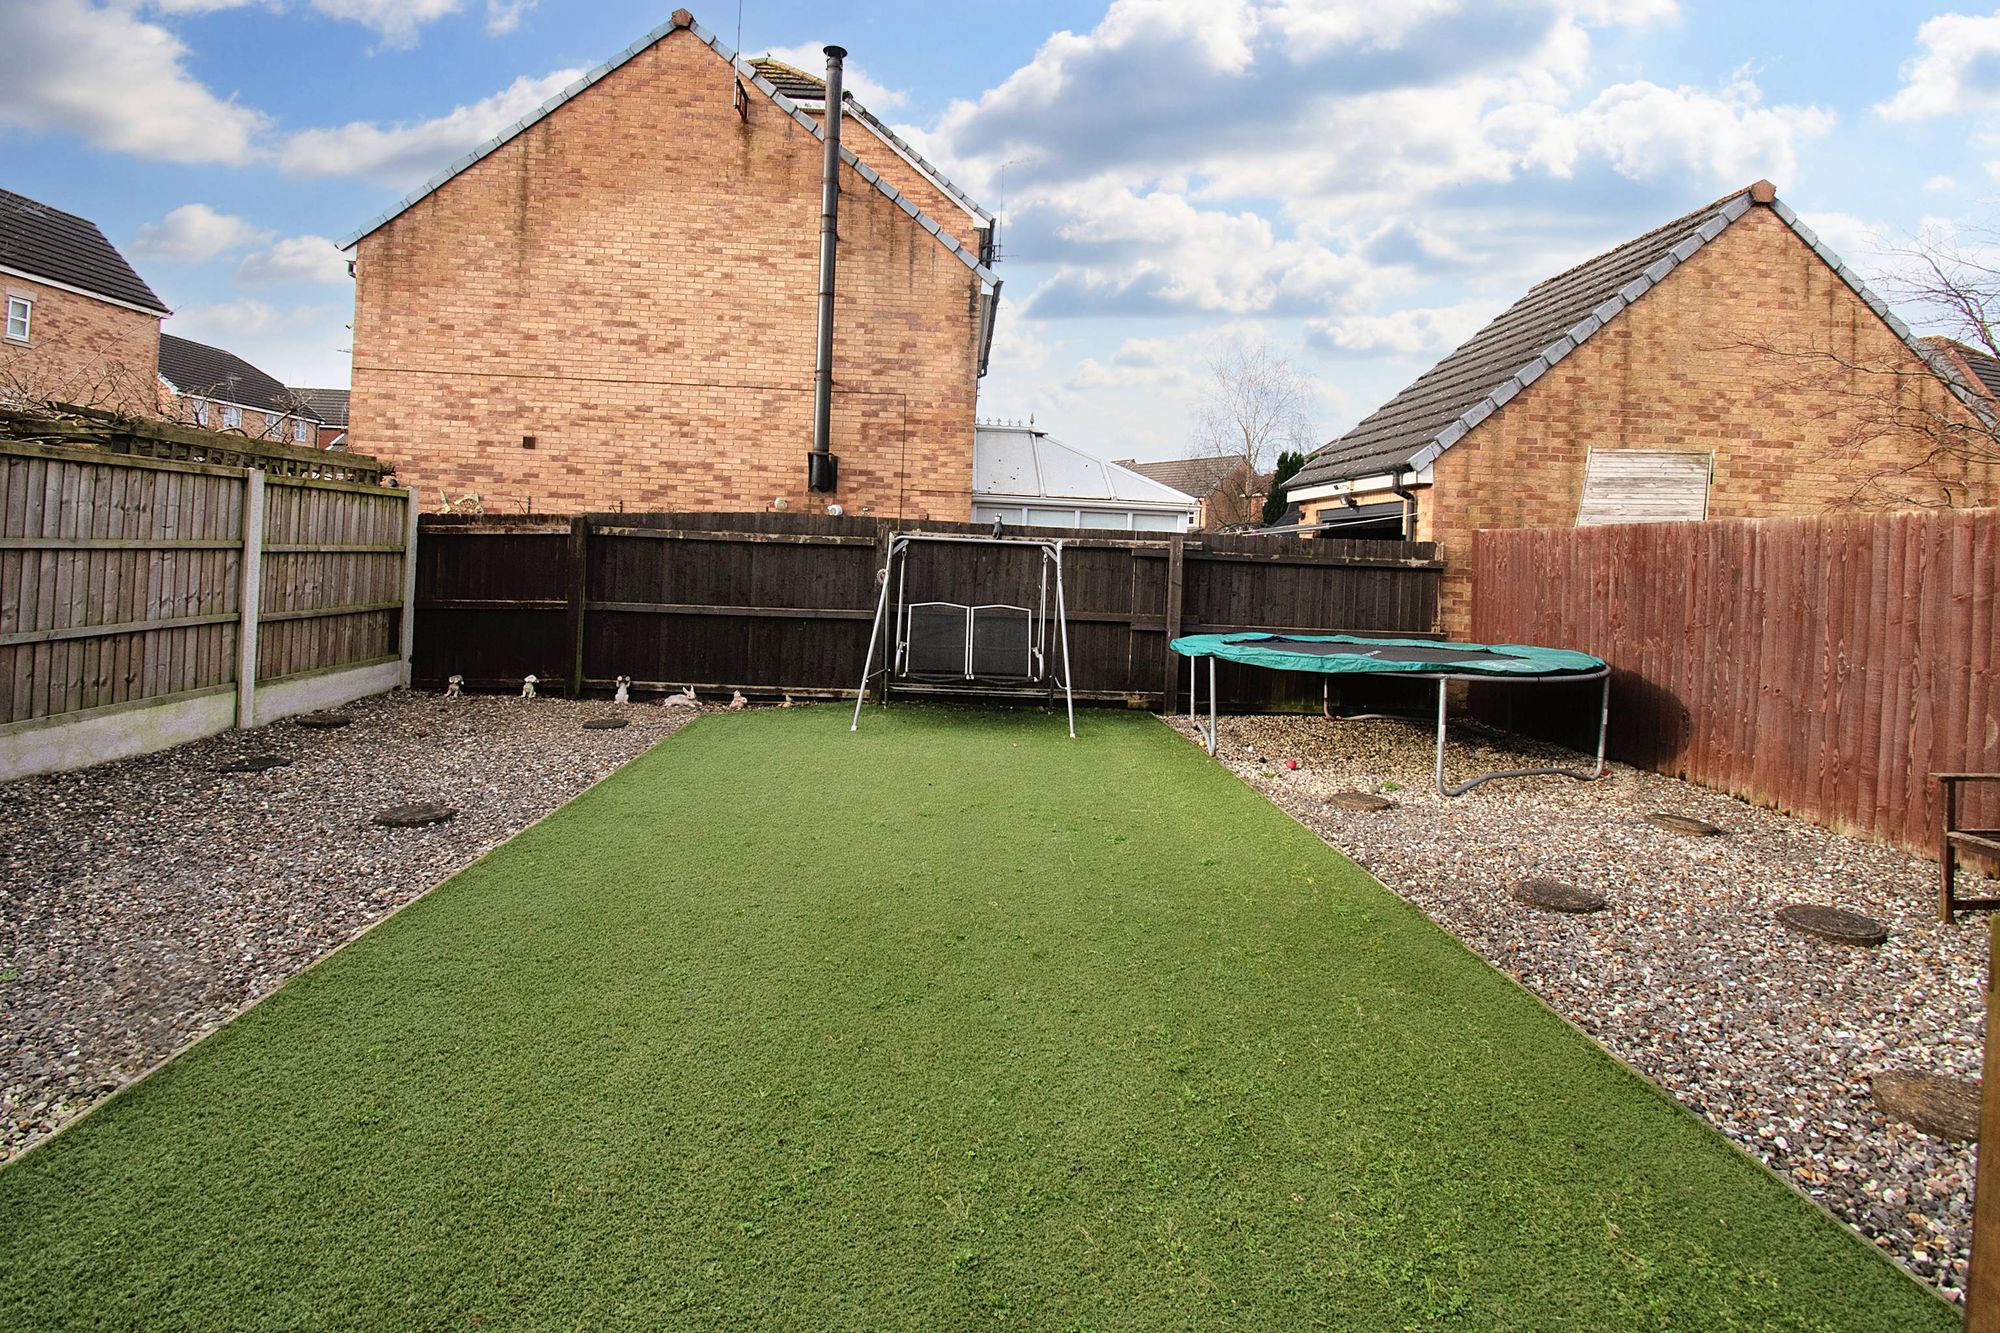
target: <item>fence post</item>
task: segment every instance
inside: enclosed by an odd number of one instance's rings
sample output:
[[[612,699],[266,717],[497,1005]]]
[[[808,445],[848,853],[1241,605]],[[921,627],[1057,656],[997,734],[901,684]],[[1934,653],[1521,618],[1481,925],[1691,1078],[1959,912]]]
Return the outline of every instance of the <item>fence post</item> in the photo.
[[[1967,1275],[1965,1329],[1969,1333],[2000,1333],[2000,1092],[1995,1091],[1995,1079],[2000,1077],[2000,1045],[1989,1037],[1983,1059],[1979,1140],[1975,1164],[1974,1223],[1971,1258]],[[1985,997],[1990,1033],[1994,1017],[1995,972],[2000,966],[2000,917],[1989,919],[1989,952]]]
[[[412,682],[417,574],[417,549],[421,504],[419,491],[409,487],[405,533],[403,584],[403,607],[399,626],[400,682],[402,688],[408,689]]]
[[[1164,666],[1163,713],[1171,715],[1176,710],[1179,673],[1176,654],[1171,645],[1181,632],[1184,586],[1184,557],[1185,537],[1178,532],[1169,538],[1167,558],[1167,574],[1164,596]]]
[[[241,528],[242,540],[237,673],[237,697],[236,724],[240,730],[256,726],[255,705],[258,658],[258,625],[261,606],[261,559],[265,521],[265,474],[260,468],[246,468]]]
[[[565,693],[569,699],[581,698],[584,678],[585,634],[586,567],[589,533],[589,519],[580,515],[571,518],[568,552],[570,578],[567,631],[570,649],[570,656]]]

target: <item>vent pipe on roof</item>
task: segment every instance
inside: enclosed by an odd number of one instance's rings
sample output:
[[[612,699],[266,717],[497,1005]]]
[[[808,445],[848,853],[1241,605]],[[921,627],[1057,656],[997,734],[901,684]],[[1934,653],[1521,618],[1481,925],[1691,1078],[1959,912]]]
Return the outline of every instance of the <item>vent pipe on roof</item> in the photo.
[[[821,244],[818,295],[818,330],[816,360],[813,446],[809,456],[808,489],[815,492],[831,492],[837,490],[837,459],[830,451],[830,423],[840,155],[840,135],[843,112],[842,78],[845,49],[830,44],[823,49],[827,58],[822,201],[820,228]]]

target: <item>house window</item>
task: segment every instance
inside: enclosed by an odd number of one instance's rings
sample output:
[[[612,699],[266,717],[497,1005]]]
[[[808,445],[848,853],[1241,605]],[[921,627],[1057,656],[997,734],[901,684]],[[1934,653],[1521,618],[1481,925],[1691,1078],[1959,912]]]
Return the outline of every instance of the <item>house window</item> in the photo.
[[[193,402],[193,420],[197,426],[206,427],[209,423],[209,405],[206,400],[197,398]]]
[[[308,441],[309,431],[309,425],[303,418],[293,420],[293,438],[296,443],[304,444]]]
[[[242,408],[231,405],[225,405],[223,412],[223,425],[225,429],[234,429],[241,428],[243,421]]]
[[[10,295],[7,299],[5,335],[8,339],[23,342],[28,341],[30,337],[33,301],[27,298]]]

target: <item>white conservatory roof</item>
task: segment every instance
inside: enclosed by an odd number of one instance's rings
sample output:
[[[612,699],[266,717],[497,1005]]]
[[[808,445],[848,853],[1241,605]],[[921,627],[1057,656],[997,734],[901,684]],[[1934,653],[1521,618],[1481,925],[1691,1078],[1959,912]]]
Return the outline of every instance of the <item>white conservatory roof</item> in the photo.
[[[1128,509],[1196,514],[1199,500],[1114,463],[1106,462],[1031,426],[978,425],[976,429],[973,468],[974,501],[1010,500],[1017,503],[1042,501],[1085,502]]]

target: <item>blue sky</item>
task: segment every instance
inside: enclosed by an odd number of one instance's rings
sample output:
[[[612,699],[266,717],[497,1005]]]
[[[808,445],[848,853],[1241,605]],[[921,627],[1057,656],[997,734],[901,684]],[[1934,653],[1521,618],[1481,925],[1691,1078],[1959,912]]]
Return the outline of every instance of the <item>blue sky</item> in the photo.
[[[1320,436],[1351,425],[1541,277],[1762,176],[1864,271],[1894,267],[1894,248],[1922,230],[1984,227],[2000,192],[2000,12],[1927,3],[1757,0],[1123,0],[1111,5],[1012,3],[977,11],[927,4],[744,3],[742,48],[805,63],[828,40],[848,46],[856,93],[1003,218],[1005,301],[981,415],[1037,422],[1104,457],[1170,458],[1187,452],[1207,355],[1219,338],[1261,339],[1311,377]],[[328,238],[344,237],[434,171],[663,20],[672,4],[595,0],[0,0],[0,185],[94,219],[176,311],[168,331],[225,345],[293,383],[345,384],[351,285]],[[736,6],[692,4],[697,19],[734,44]]]

